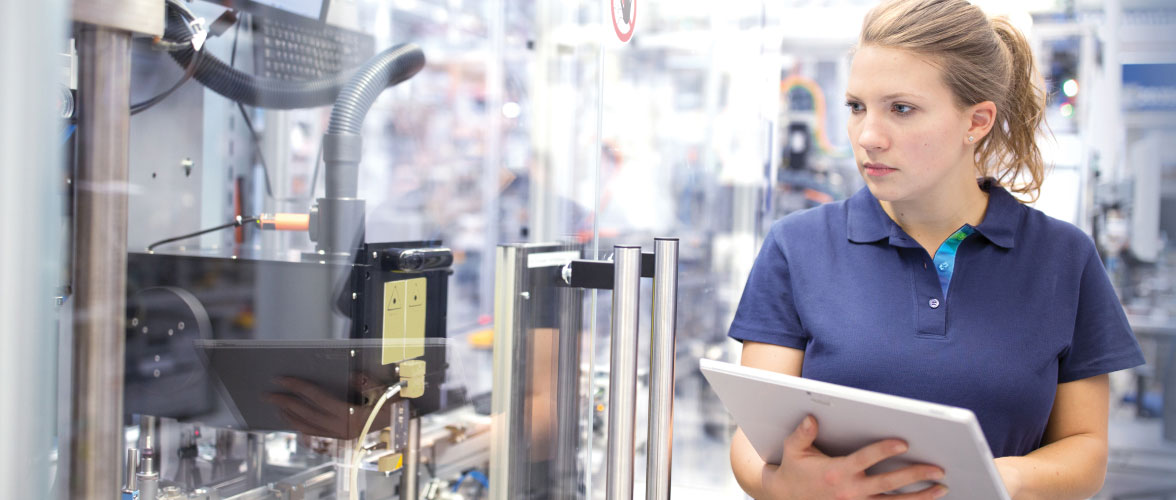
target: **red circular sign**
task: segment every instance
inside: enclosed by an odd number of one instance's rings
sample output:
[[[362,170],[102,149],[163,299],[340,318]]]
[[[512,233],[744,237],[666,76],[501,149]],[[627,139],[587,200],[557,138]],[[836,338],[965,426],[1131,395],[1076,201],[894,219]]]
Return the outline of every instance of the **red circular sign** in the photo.
[[[616,34],[621,42],[628,42],[631,38],[635,29],[636,13],[636,4],[637,0],[609,0],[611,9],[611,20]]]

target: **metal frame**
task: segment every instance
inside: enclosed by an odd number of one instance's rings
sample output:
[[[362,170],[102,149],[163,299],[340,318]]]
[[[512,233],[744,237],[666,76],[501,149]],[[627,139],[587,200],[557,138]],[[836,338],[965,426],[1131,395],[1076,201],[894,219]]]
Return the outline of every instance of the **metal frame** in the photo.
[[[490,499],[511,500],[531,498],[579,498],[577,451],[580,447],[580,350],[582,290],[561,286],[558,276],[562,265],[581,253],[577,245],[554,243],[500,245],[497,250],[495,293],[494,388],[492,395],[492,433],[490,471]],[[559,312],[555,323],[533,328],[532,320],[549,312],[544,308],[557,308]],[[548,431],[541,447],[531,442],[532,433]],[[534,418],[539,413],[555,420],[536,422]],[[537,382],[549,384],[539,389]]]

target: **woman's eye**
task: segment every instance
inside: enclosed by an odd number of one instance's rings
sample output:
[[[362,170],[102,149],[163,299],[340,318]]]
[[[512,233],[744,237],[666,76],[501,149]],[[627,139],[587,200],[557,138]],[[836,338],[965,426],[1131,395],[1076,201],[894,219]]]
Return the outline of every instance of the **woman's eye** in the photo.
[[[861,103],[852,101],[848,101],[845,105],[850,109],[852,113],[858,113],[864,111],[864,107]]]
[[[908,114],[914,110],[913,106],[902,104],[893,104],[892,109],[900,115],[904,115]]]

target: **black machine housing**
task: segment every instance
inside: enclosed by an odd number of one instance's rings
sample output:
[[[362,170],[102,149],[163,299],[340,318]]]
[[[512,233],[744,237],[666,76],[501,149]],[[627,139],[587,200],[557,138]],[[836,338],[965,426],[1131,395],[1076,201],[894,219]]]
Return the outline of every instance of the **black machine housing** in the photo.
[[[444,408],[442,388],[447,366],[444,343],[446,332],[448,279],[452,257],[436,240],[407,242],[364,244],[349,264],[316,259],[314,254],[299,262],[258,260],[204,256],[134,253],[128,254],[126,371],[124,415],[129,423],[133,415],[149,415],[219,426],[249,429],[215,374],[211,373],[205,356],[197,346],[213,341],[246,341],[262,345],[320,341],[371,345],[383,337],[384,283],[415,278],[426,278],[425,353],[421,358],[426,362],[425,395],[411,401],[412,413],[421,415]],[[375,368],[370,356],[353,356],[353,360],[337,367],[324,365],[323,370],[362,371]],[[403,269],[397,263],[420,261],[400,256],[429,255],[426,264]],[[355,392],[334,395],[351,403],[363,404],[362,396]]]

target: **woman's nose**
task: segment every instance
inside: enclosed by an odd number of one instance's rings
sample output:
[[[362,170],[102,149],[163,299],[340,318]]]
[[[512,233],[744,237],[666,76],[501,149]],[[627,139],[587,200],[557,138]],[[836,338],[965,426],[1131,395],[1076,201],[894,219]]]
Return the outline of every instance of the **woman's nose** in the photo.
[[[883,127],[877,120],[869,116],[863,118],[857,139],[858,145],[867,150],[885,150],[889,145],[888,137]]]

